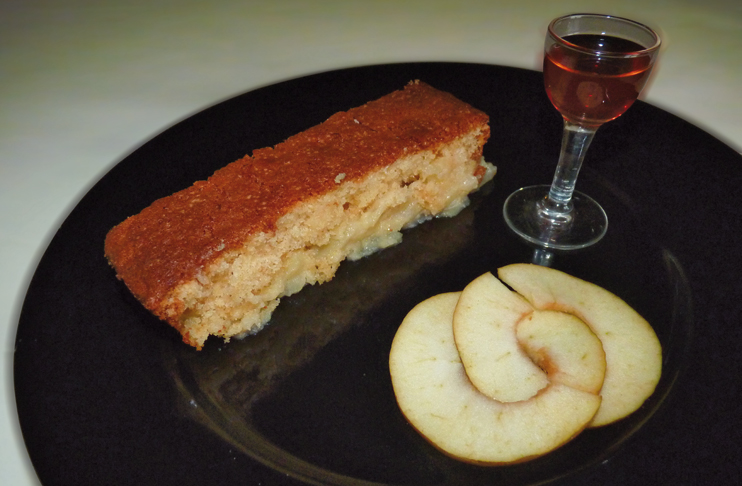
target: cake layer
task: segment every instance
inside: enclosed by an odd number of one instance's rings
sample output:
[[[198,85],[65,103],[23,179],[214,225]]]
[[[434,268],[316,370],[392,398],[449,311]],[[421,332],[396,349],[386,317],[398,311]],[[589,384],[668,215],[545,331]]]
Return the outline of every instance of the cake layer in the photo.
[[[468,194],[493,175],[493,167],[481,163],[482,148],[489,134],[488,116],[451,96],[415,81],[401,90],[347,112],[342,112],[272,148],[261,149],[217,171],[211,178],[156,202],[111,230],[106,239],[105,256],[135,296],[151,311],[178,329],[187,343],[200,348],[210,334],[229,338],[261,329],[281,297],[300,290],[304,285],[330,280],[345,257],[357,258],[401,240],[401,229],[432,216],[454,214],[466,204]]]

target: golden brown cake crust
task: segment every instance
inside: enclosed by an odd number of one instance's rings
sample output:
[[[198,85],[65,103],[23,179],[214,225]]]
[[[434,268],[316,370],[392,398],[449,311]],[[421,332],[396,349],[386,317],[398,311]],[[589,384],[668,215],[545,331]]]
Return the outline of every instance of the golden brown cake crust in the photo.
[[[272,232],[278,220],[299,202],[334,190],[340,178],[344,181],[360,179],[408,154],[423,150],[433,150],[488,122],[487,115],[450,95],[415,80],[404,88],[360,107],[335,114],[323,123],[291,137],[275,147],[261,149],[215,172],[209,179],[157,201],[137,215],[130,217],[110,231],[105,242],[105,256],[135,296],[149,309],[162,318],[166,318],[157,308],[169,290],[196,277],[198,271],[225,251],[240,247],[249,236],[261,232]]]

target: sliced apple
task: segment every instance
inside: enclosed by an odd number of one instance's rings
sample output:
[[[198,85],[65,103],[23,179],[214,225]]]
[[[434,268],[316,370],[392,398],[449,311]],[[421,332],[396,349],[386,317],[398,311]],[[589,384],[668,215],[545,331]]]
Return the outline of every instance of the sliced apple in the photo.
[[[460,295],[453,317],[453,330],[455,343],[467,376],[478,390],[491,398],[504,402],[510,402],[526,400],[535,395],[549,383],[546,373],[533,362],[517,342],[515,326],[525,317],[534,311],[533,306],[520,296],[509,289],[489,272],[470,282]]]
[[[600,340],[583,321],[572,315],[554,311],[534,311],[519,322],[516,331],[518,341],[532,360],[548,374],[550,380],[597,395],[603,384],[606,368],[605,354]]]
[[[586,323],[600,340],[605,354],[606,364],[605,377],[601,391],[602,405],[590,425],[601,426],[618,420],[636,411],[654,391],[659,380],[662,366],[661,344],[649,323],[619,297],[596,285],[551,268],[528,264],[514,264],[498,269],[500,279],[529,301],[536,309],[558,311],[574,315]]]
[[[554,381],[530,399],[518,402],[504,403],[490,398],[478,391],[469,380],[460,359],[453,335],[453,315],[461,293],[449,293],[435,296],[417,305],[406,317],[397,331],[390,352],[389,365],[395,396],[402,412],[412,425],[434,445],[444,452],[461,460],[483,464],[498,464],[522,461],[545,454],[570,440],[588,424],[601,405],[599,396]]]

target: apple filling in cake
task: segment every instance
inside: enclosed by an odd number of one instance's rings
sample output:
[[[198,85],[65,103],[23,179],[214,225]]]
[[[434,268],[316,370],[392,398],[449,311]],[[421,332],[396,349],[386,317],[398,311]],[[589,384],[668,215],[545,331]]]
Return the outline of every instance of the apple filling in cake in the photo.
[[[427,152],[410,156],[370,176],[365,181],[346,183],[336,191],[303,203],[278,221],[275,234],[262,233],[251,239],[240,249],[229,252],[197,274],[195,279],[176,288],[170,298],[184,303],[186,310],[180,319],[191,338],[201,343],[210,335],[227,337],[256,332],[268,321],[280,298],[298,292],[306,285],[326,282],[332,278],[341,262],[346,259],[359,259],[376,251],[399,243],[402,239],[401,231],[435,216],[454,216],[468,204],[468,194],[494,176],[494,168],[483,163],[479,166],[487,170],[481,180],[474,173],[478,163],[465,158],[471,151],[464,148],[477,140],[469,136],[437,155]]]
[[[494,176],[495,168],[483,160],[482,151],[489,134],[488,116],[456,98],[420,82],[412,82],[403,89],[333,117],[270,148],[261,149],[217,171],[211,178],[156,202],[112,229],[106,239],[106,256],[118,275],[145,307],[180,331],[185,342],[200,349],[210,334],[227,339],[256,332],[268,322],[281,297],[296,293],[306,285],[330,281],[343,260],[360,258],[402,241],[401,231],[433,217],[455,215],[468,204],[468,195]]]

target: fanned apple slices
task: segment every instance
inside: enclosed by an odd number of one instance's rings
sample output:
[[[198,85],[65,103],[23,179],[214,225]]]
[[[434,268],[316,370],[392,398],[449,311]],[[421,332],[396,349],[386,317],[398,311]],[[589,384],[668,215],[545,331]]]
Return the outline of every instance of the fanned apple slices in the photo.
[[[511,463],[542,455],[565,443],[581,431],[596,413],[601,401],[599,395],[580,390],[555,381],[528,400],[506,403],[491,399],[477,390],[468,379],[454,341],[452,321],[459,293],[451,293],[434,296],[415,307],[404,320],[396,335],[391,349],[390,368],[395,395],[402,412],[413,426],[436,447],[453,457],[470,462],[485,464]]]
[[[393,341],[389,362],[393,387],[398,404],[411,425],[444,453],[465,461],[483,464],[504,464],[528,460],[549,452],[570,440],[586,427],[604,425],[633,413],[652,393],[661,373],[661,346],[651,326],[628,305],[605,289],[550,268],[525,264],[502,267],[497,273],[502,281],[487,273],[474,280],[461,292],[437,295],[417,305],[404,319]]]
[[[535,265],[517,264],[498,269],[499,278],[527,300],[535,309],[558,311],[576,316],[588,325],[601,341],[606,357],[605,379],[600,393],[603,401],[600,409],[590,426],[604,425],[625,417],[640,407],[653,392],[660,378],[662,363],[662,352],[660,343],[651,325],[632,308],[617,296],[598,286],[556,270]]]

